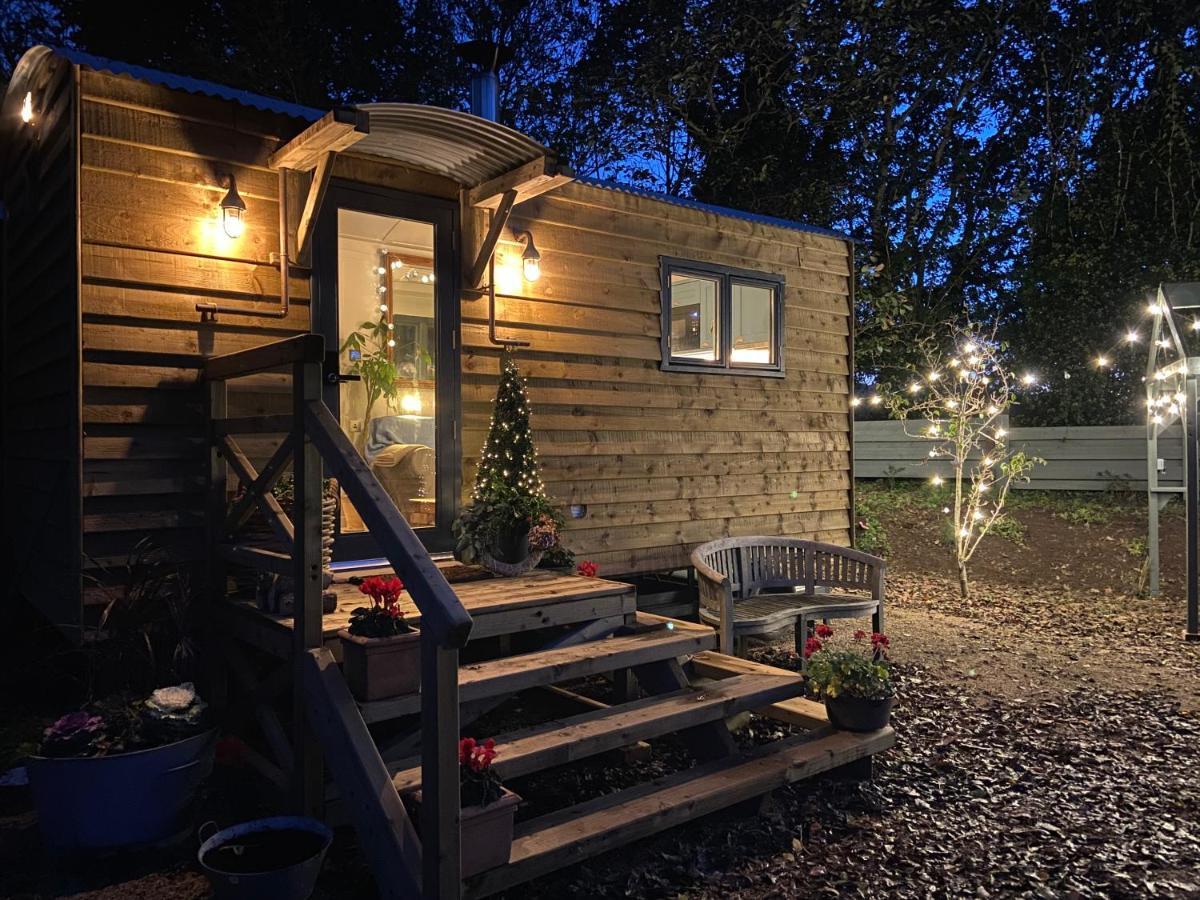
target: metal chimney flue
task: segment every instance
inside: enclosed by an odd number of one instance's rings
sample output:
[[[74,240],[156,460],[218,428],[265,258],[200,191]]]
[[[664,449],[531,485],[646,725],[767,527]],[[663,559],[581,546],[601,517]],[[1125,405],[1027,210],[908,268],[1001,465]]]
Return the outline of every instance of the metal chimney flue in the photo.
[[[478,40],[461,43],[457,46],[462,59],[473,67],[470,86],[471,90],[470,110],[474,115],[493,121],[498,120],[499,67],[512,60],[513,52],[510,48],[491,41]]]

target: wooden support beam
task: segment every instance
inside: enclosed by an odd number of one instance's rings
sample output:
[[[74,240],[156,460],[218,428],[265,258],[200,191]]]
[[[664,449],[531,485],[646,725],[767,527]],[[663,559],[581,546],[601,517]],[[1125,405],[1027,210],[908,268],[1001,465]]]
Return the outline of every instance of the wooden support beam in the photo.
[[[516,198],[516,190],[510,190],[504,193],[497,207],[493,212],[490,226],[482,242],[476,259],[469,272],[466,287],[473,289],[478,289],[487,270],[501,233],[507,222]]]
[[[266,700],[251,701],[252,706],[251,711],[275,759],[278,769],[284,773],[290,773],[294,765],[293,751],[285,730],[275,711]],[[227,658],[231,671],[240,683],[241,693],[245,695],[252,695],[262,682],[255,674],[251,665],[238,648],[229,643],[226,647]]]
[[[277,150],[269,157],[268,164],[273,169],[285,168],[300,171],[312,170],[326,153],[338,153],[352,146],[369,133],[369,118],[367,112],[344,107],[332,110]]]
[[[283,576],[292,577],[292,558],[287,554],[256,547],[240,545],[220,544],[220,554],[226,561]]]
[[[221,651],[219,631],[213,611],[223,605],[227,599],[228,583],[225,562],[217,549],[224,536],[222,530],[228,501],[227,466],[215,432],[210,427],[209,440],[208,478],[206,505],[207,585],[204,610],[200,617],[204,655],[206,661],[204,690],[216,716],[223,716],[227,702],[227,678],[224,655]],[[209,422],[226,416],[228,409],[228,385],[223,380],[207,383]]]
[[[422,781],[421,823],[424,897],[442,900],[458,900],[462,891],[460,840],[460,783],[458,753],[459,728],[458,649],[439,647],[430,637],[422,635],[421,644],[421,664],[422,672],[421,707],[422,721],[432,726],[423,728],[421,777]]]
[[[322,205],[333,169],[336,153],[330,150],[322,156],[314,170],[297,230],[297,257],[302,263],[309,259],[307,252],[318,213]]]
[[[324,338],[321,334],[309,333],[236,352],[212,357],[205,360],[203,374],[205,380],[221,380],[242,377],[278,369],[296,362],[305,361],[322,362],[324,354]]]
[[[327,649],[315,649],[302,654],[305,693],[310,706],[308,716],[326,751],[328,763],[345,801],[343,807],[353,817],[362,851],[375,876],[380,896],[387,898],[410,898],[420,896],[421,847],[412,824],[392,784],[390,774],[379,755],[371,735],[361,718],[333,656]]]
[[[303,681],[309,651],[323,647],[322,614],[323,571],[321,553],[322,530],[323,464],[319,450],[304,431],[297,431],[295,448],[293,513],[297,518],[292,552],[294,601],[293,654],[294,675],[292,720],[295,761],[293,769],[293,804],[302,814],[319,816],[324,802],[322,755],[308,721],[310,711]],[[322,367],[320,362],[298,362],[293,367],[293,416],[297,423],[302,422],[309,403],[321,403]]]
[[[239,434],[278,434],[287,433],[292,430],[292,420],[290,415],[262,415],[242,417],[223,417],[219,419],[213,420],[213,428],[216,435]]]
[[[568,168],[559,166],[552,158],[542,156],[470,189],[467,193],[468,205],[479,208],[497,209],[501,203],[504,195],[510,191],[516,192],[514,203],[520,203],[574,180],[574,175]]]

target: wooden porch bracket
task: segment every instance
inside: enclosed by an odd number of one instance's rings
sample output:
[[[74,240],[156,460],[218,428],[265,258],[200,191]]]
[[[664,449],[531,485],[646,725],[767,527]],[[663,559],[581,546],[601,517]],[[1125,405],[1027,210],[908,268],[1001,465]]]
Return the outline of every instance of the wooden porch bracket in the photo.
[[[468,274],[467,287],[473,290],[479,290],[485,272],[489,270],[497,243],[502,232],[508,221],[513,206],[517,199],[516,189],[509,189],[502,196],[497,206],[493,211],[490,226],[483,240],[476,258]]]
[[[302,263],[306,263],[309,258],[308,250],[317,216],[323,202],[333,170],[333,164],[337,154],[333,151],[329,151],[322,156],[314,169],[297,230],[297,258]]]
[[[351,107],[341,107],[332,110],[274,152],[267,161],[271,169],[290,169],[304,172],[313,169],[326,154],[339,152],[352,146],[369,133],[369,117],[367,112]]]
[[[467,205],[477,208],[498,209],[509,191],[515,192],[515,203],[520,203],[552,190],[575,179],[574,173],[567,167],[558,165],[552,157],[541,156],[510,171],[487,181],[467,191]]]

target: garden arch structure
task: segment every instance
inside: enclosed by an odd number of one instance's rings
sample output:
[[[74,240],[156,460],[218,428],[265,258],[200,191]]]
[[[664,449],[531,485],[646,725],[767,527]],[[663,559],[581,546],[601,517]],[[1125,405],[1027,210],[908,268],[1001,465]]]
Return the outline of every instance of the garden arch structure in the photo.
[[[1200,428],[1198,424],[1200,397],[1200,356],[1188,356],[1175,316],[1183,310],[1200,309],[1200,282],[1160,284],[1152,302],[1153,326],[1148,350],[1145,383],[1147,414],[1147,473],[1149,590],[1152,595],[1159,593],[1159,513],[1173,495],[1183,494],[1186,511],[1187,609],[1184,640],[1200,641]],[[1164,478],[1165,466],[1159,455],[1159,439],[1178,423],[1181,432],[1184,464],[1181,479]],[[1190,326],[1197,331],[1198,317]]]

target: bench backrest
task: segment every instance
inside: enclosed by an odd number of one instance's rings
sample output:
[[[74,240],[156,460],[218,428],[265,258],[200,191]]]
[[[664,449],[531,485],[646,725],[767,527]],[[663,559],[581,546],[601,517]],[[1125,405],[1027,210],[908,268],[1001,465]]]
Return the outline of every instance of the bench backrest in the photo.
[[[881,583],[884,564],[881,559],[849,548],[799,539],[768,537],[722,538],[702,545],[694,553],[705,565],[730,579],[730,589],[736,599],[746,598],[756,591],[798,587],[811,594],[818,586],[873,593]]]

